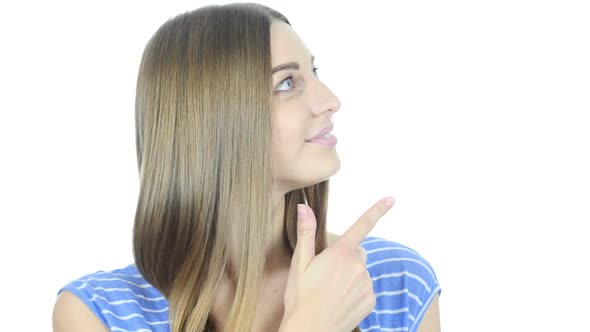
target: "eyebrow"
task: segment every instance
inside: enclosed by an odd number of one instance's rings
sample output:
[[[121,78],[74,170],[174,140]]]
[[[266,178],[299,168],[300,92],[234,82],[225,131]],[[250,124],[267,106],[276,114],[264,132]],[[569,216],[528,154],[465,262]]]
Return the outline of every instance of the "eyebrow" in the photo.
[[[289,62],[287,63],[286,63],[278,65],[272,69],[272,74],[282,70],[291,69],[299,70],[300,66],[299,63],[295,62]],[[315,58],[312,54],[311,58],[311,62],[313,63]]]

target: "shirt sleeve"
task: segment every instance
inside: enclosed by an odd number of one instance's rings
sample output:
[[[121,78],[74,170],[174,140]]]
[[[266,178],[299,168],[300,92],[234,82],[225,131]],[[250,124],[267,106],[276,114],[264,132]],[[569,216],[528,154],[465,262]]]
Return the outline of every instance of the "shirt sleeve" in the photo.
[[[374,312],[381,328],[412,332],[416,331],[426,311],[436,295],[441,293],[441,289],[436,274],[428,261],[413,249],[398,243],[379,237],[370,237],[363,244],[367,252],[367,267],[374,282],[374,289],[377,301]]]

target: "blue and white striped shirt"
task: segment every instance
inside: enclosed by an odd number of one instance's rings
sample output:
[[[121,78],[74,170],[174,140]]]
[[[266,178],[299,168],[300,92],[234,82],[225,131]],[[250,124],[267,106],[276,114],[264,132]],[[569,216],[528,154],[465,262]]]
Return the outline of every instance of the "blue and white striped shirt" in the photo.
[[[372,279],[376,302],[375,308],[359,325],[362,331],[377,331],[416,332],[426,310],[436,294],[440,293],[439,283],[433,270],[429,263],[415,251],[405,246],[380,237],[365,237],[362,243],[367,253],[367,269]],[[160,292],[148,283],[139,273],[135,265],[131,264],[124,268],[108,271],[99,271],[72,281],[59,290],[58,294],[65,290],[69,291],[82,300],[89,308],[111,331],[130,332],[170,332],[168,316],[168,302]]]

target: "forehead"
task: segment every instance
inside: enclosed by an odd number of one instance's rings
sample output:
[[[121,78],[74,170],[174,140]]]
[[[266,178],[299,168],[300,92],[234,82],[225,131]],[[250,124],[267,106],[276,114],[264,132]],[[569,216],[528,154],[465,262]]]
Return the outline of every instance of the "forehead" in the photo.
[[[291,26],[281,21],[274,21],[271,25],[270,29],[271,31],[271,54],[273,66],[289,61],[302,61],[311,57],[311,53],[305,44]]]

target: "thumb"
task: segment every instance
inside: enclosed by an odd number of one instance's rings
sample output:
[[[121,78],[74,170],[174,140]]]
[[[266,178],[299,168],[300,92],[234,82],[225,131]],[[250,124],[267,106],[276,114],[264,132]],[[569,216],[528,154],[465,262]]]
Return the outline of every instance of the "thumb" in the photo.
[[[316,219],[312,209],[303,204],[298,204],[297,236],[296,244],[293,255],[291,268],[295,269],[295,273],[300,274],[304,272],[310,262],[315,256]]]

